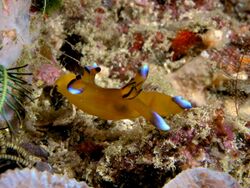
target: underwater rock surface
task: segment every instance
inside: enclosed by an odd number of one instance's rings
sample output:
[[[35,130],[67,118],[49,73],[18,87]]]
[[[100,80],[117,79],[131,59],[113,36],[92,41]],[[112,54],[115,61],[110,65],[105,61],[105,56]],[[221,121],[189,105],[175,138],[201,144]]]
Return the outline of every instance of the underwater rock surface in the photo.
[[[181,188],[200,187],[219,188],[240,188],[240,186],[234,178],[233,178],[229,175],[225,173],[216,171],[210,169],[204,168],[196,168],[192,169],[189,169],[184,171],[179,174],[172,180],[170,182],[163,186],[163,188]]]
[[[42,172],[38,171],[35,169],[28,169],[26,168],[21,170],[19,169],[14,170],[10,170],[0,175],[0,187],[3,188],[88,188],[87,184],[84,182],[78,182],[74,179],[70,179],[65,176],[56,175],[52,175],[52,174],[46,171]]]

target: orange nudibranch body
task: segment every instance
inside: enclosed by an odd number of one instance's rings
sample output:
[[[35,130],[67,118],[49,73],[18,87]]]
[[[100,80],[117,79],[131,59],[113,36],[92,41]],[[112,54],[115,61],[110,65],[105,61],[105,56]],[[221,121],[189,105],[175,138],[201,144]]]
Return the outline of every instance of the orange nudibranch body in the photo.
[[[68,73],[62,76],[56,81],[57,89],[61,93],[73,104],[85,112],[99,117],[103,119],[110,120],[130,119],[142,116],[161,130],[170,130],[169,126],[161,116],[166,117],[192,107],[191,103],[179,96],[173,97],[164,94],[152,91],[152,92],[143,91],[142,86],[148,75],[148,66],[144,64],[138,71],[135,77],[130,80],[130,82],[120,89],[112,88],[103,88],[95,84],[94,80],[96,73],[100,72],[100,68],[96,66],[89,66],[84,68],[83,74],[79,77],[72,73]]]

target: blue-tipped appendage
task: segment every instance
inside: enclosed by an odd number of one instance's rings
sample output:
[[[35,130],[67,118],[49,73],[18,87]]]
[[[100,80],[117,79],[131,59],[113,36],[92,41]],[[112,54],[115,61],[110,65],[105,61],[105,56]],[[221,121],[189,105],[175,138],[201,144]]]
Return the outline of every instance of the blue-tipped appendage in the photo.
[[[154,112],[152,112],[153,117],[152,121],[152,125],[153,124],[159,129],[163,131],[167,131],[170,130],[170,127],[165,121],[158,113]]]
[[[139,74],[144,78],[146,78],[148,74],[149,70],[149,68],[147,64],[144,64],[139,70]]]
[[[185,109],[189,109],[193,107],[192,106],[191,102],[190,102],[182,97],[183,96],[175,96],[171,98],[173,99],[173,101],[178,104],[181,108]]]
[[[76,94],[81,94],[83,91],[83,89],[76,89],[72,87],[68,87],[68,90],[70,93],[75,95]]]
[[[90,71],[93,69],[98,68],[98,65],[95,63],[94,62],[92,66],[84,66]]]
[[[67,89],[70,93],[74,95],[79,94],[80,94],[85,90],[82,88],[78,88],[80,89],[75,88],[71,85],[73,85],[73,83],[77,80],[75,79],[73,80],[68,84]]]

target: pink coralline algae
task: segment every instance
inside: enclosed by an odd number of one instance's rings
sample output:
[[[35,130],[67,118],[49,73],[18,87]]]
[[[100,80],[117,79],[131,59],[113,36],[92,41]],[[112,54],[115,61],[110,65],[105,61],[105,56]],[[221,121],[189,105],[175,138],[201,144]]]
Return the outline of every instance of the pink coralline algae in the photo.
[[[52,64],[44,64],[42,65],[41,65],[35,76],[35,79],[43,81],[46,85],[53,85],[55,81],[60,75],[61,72],[60,68],[59,68]]]
[[[195,187],[199,188],[203,187],[216,188],[240,188],[240,186],[235,179],[228,174],[223,172],[216,171],[206,168],[202,168],[198,167],[200,168],[195,168],[186,170],[182,172],[178,175],[176,177],[163,187],[164,188],[186,188]]]

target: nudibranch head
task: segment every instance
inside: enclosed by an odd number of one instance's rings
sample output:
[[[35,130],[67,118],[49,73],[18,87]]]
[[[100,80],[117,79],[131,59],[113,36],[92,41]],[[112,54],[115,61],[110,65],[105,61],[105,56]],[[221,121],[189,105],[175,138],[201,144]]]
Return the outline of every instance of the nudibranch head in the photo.
[[[158,113],[154,112],[152,112],[153,117],[152,121],[151,119],[153,125],[154,125],[159,129],[165,131],[171,130],[170,129],[170,127],[165,121]]]
[[[187,100],[185,99],[181,96],[175,96],[171,99],[173,99],[173,101],[177,103],[181,108],[186,109],[191,109],[192,108],[192,104]]]
[[[67,90],[72,94],[76,95],[77,94],[81,94],[84,90],[84,89],[81,83],[80,84],[80,80],[78,80],[77,78],[72,80],[68,83],[67,88]]]

